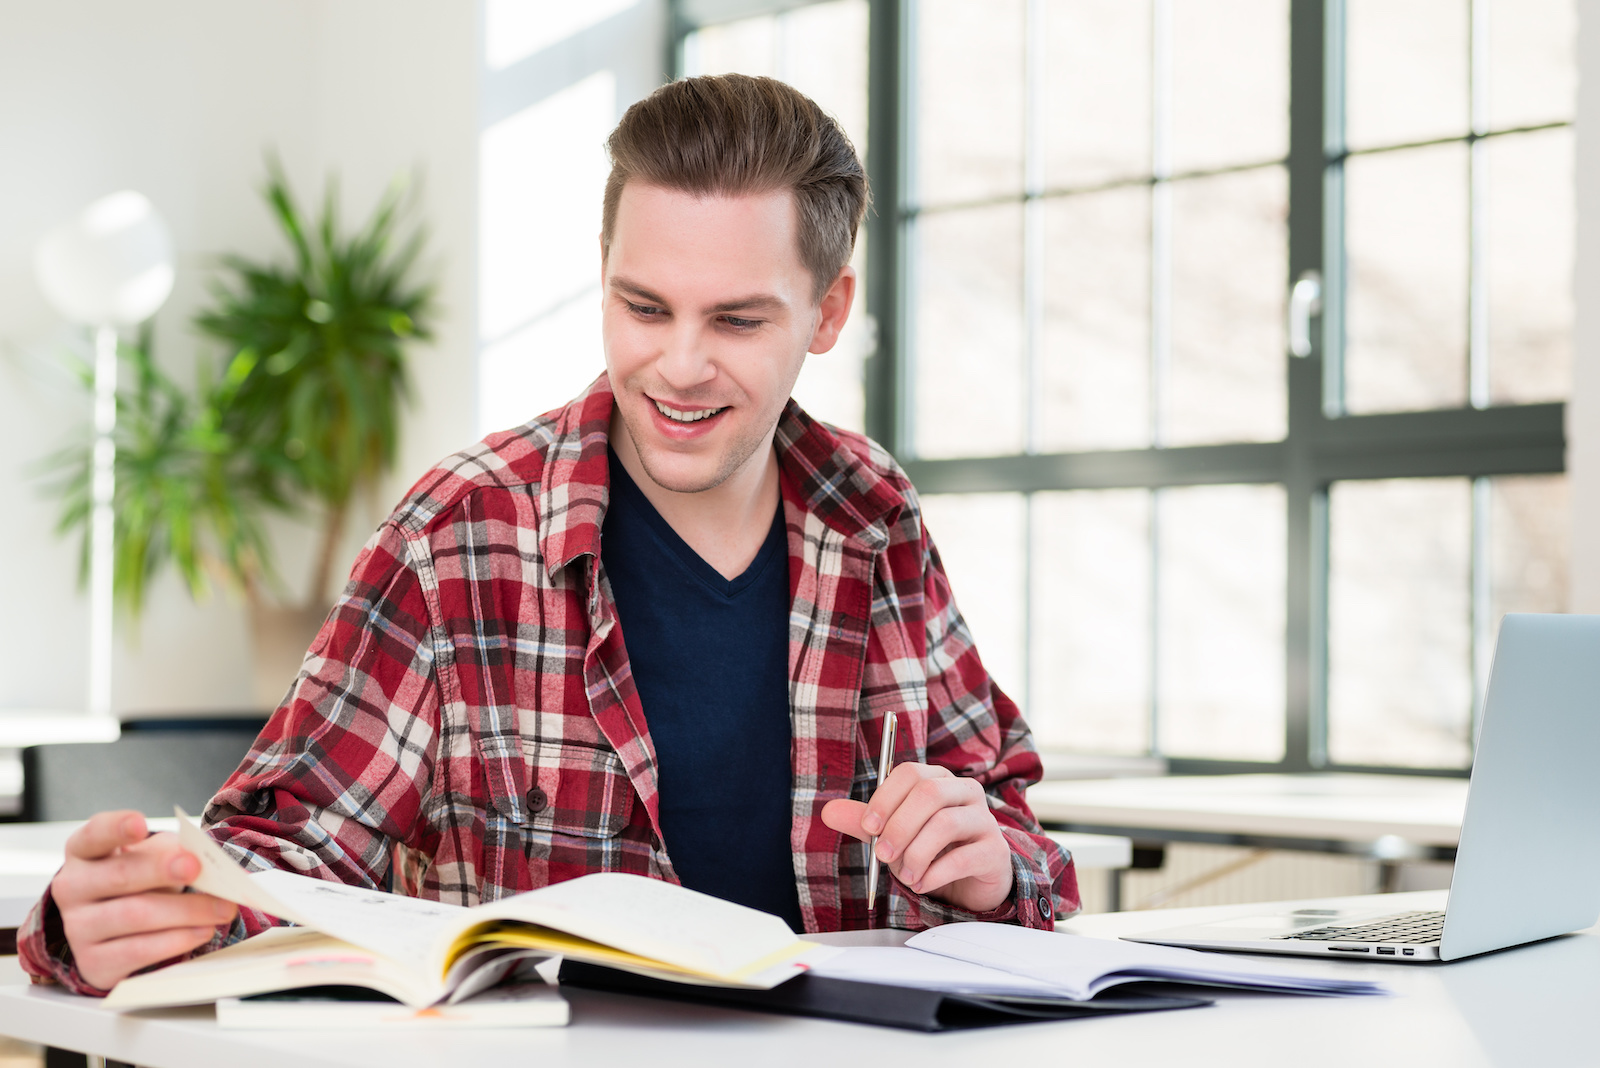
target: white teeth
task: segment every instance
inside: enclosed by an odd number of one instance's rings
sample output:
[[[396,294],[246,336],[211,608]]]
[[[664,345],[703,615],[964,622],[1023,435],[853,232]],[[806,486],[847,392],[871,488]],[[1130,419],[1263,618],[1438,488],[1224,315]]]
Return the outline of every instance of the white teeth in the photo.
[[[711,408],[693,411],[681,411],[669,408],[658,401],[654,401],[656,407],[664,416],[672,420],[684,423],[692,423],[717,414],[726,409],[722,408]]]

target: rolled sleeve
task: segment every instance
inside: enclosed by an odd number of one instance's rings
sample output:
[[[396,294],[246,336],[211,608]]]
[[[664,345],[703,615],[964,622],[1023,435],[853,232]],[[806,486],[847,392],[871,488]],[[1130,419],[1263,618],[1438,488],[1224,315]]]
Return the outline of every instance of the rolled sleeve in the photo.
[[[927,662],[929,715],[928,762],[977,780],[984,788],[990,809],[1010,847],[1014,880],[1011,901],[994,913],[973,915],[931,899],[910,894],[905,916],[910,926],[919,927],[959,920],[998,920],[1046,930],[1081,907],[1076,874],[1070,854],[1044,834],[1025,799],[1026,788],[1042,778],[1043,769],[1029,729],[1015,703],[993,681],[978,656],[969,631],[958,610],[936,549],[924,533],[924,588],[926,592]]]

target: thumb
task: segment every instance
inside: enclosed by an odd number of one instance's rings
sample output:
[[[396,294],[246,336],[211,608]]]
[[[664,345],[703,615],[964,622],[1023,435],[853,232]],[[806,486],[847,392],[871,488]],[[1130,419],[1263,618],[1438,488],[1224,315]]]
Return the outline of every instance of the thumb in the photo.
[[[867,810],[866,802],[846,799],[835,799],[826,803],[821,810],[822,822],[831,829],[866,842],[872,837],[863,830],[861,824],[862,819]]]

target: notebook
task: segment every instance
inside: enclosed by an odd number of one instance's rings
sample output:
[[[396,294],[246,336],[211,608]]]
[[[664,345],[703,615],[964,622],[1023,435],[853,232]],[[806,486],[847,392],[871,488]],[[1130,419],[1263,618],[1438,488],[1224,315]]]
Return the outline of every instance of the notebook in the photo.
[[[570,962],[561,967],[560,984],[795,1015],[815,1016],[917,1030],[934,1031],[1034,1020],[1194,1007],[1211,1004],[1206,988],[1221,987],[1287,994],[1367,995],[1388,993],[1384,985],[1357,977],[1309,975],[1290,966],[993,923],[952,923],[923,932],[856,932],[811,937],[845,948],[835,956],[813,963],[805,974],[774,989],[762,991],[688,987]]]

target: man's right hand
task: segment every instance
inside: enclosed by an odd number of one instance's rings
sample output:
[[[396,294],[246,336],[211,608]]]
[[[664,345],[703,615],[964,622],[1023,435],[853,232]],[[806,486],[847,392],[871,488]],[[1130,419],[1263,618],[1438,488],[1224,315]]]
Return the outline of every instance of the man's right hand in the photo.
[[[175,834],[149,835],[144,816],[131,810],[98,813],[67,840],[65,864],[52,880],[52,892],[80,976],[95,986],[106,990],[136,971],[209,943],[219,925],[232,922],[237,913],[236,905],[205,894],[182,891],[200,872],[199,860],[179,846]]]

